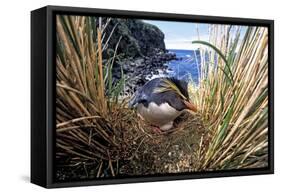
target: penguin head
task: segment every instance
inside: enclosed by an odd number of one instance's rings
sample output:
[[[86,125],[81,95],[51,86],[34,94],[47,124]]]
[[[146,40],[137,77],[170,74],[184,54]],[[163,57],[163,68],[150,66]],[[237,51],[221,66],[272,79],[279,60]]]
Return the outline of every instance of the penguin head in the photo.
[[[165,78],[156,78],[148,82],[142,87],[137,90],[131,98],[129,102],[129,108],[135,108],[138,104],[142,104],[147,107],[151,102],[155,102],[160,105],[161,104],[166,102],[167,101],[171,105],[175,105],[180,109],[186,109],[190,110],[194,112],[197,112],[196,106],[190,102],[190,99],[188,93],[188,83],[182,80],[178,80],[178,79],[172,77],[168,78],[167,77]],[[172,93],[173,95],[170,94]]]
[[[148,103],[148,96],[143,92],[144,91],[140,89],[136,91],[132,97],[129,102],[129,108],[135,108],[138,104],[143,103],[143,104]]]
[[[174,78],[170,78],[170,81],[174,83],[177,87],[181,93],[183,95],[180,95],[182,98],[184,105],[185,103],[186,109],[190,110],[194,112],[197,112],[197,109],[195,105],[191,102],[188,92],[188,84],[187,82],[183,80],[179,80]]]
[[[183,103],[185,108],[184,109],[190,110],[194,112],[197,112],[197,108],[196,107],[190,100],[188,92],[188,84],[186,81],[177,79],[172,77],[168,78],[165,78],[162,83],[156,90],[157,91],[174,91],[177,95],[181,102],[182,103]]]

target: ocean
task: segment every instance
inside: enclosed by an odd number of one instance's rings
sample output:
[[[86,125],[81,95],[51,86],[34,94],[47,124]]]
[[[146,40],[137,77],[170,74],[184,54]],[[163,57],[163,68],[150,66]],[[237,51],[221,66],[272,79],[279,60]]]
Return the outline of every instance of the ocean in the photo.
[[[170,61],[166,64],[168,67],[168,76],[172,76],[178,79],[183,80],[189,81],[192,79],[197,85],[198,83],[199,74],[200,70],[200,66],[201,60],[199,51],[195,50],[182,50],[170,49],[169,52],[175,53],[177,57],[177,60],[174,60]]]
[[[148,77],[148,79],[152,79],[158,77],[168,77],[166,76],[172,77],[189,82],[192,80],[195,84],[198,84],[199,75],[197,74],[200,72],[200,68],[201,60],[199,51],[195,50],[187,50],[169,49],[168,51],[172,53],[175,53],[177,58],[176,60],[172,60],[168,62],[165,64],[168,68],[167,72],[163,72],[162,70],[158,70],[160,74],[154,75],[151,76],[153,77]]]

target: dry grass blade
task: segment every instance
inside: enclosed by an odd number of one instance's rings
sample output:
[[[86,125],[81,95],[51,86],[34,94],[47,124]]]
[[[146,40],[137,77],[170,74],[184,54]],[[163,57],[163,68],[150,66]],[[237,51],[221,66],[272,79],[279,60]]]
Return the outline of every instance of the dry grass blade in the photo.
[[[57,156],[59,162],[66,163],[82,164],[82,161],[86,161],[90,160],[95,163],[101,168],[108,168],[104,164],[109,162],[111,170],[120,157],[115,150],[119,150],[123,139],[122,135],[125,130],[123,129],[126,125],[122,119],[124,115],[115,113],[119,109],[123,109],[124,105],[120,103],[114,104],[110,103],[115,96],[107,96],[105,84],[104,73],[111,71],[111,66],[103,64],[102,51],[102,32],[111,20],[109,20],[101,29],[102,21],[99,22],[100,28],[95,24],[97,19],[92,17],[72,16],[57,16],[57,77],[57,99],[56,97],[57,117],[56,129],[57,135]],[[99,177],[101,172],[106,169],[101,169],[96,172]],[[109,174],[116,175],[116,171],[110,170]],[[118,91],[114,94],[119,95]]]
[[[211,27],[210,38],[211,42],[207,44],[201,41],[195,43],[201,43],[208,47],[201,48],[201,55],[205,57],[207,52],[209,60],[202,60],[199,89],[195,93],[197,105],[200,108],[202,116],[209,127],[210,141],[205,142],[204,151],[200,153],[201,162],[199,169],[230,169],[240,167],[246,168],[250,166],[260,167],[267,166],[267,161],[263,159],[267,157],[267,143],[268,95],[267,91],[268,83],[268,33],[267,28],[259,27],[248,27],[242,40],[240,36],[240,29],[230,33],[228,27],[225,28],[215,25]],[[262,158],[261,162],[254,162],[258,158]],[[219,61],[218,54],[223,59]],[[237,40],[241,40],[239,44]]]

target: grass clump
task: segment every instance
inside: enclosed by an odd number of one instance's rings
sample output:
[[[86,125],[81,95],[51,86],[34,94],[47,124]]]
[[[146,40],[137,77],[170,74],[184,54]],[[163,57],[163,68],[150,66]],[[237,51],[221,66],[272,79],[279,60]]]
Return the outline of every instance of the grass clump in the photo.
[[[112,82],[112,68],[116,55],[109,59],[103,60],[102,56],[108,41],[104,39],[104,30],[110,20],[109,18],[104,24],[101,18],[61,15],[56,17],[57,25],[57,46],[56,67],[57,79],[56,84],[57,88],[56,107],[56,159],[58,167],[79,167],[84,166],[87,175],[90,173],[92,178],[96,177],[115,176],[118,171],[118,159],[128,157],[119,153],[125,153],[129,146],[126,147],[127,140],[123,136],[126,131],[133,131],[137,129],[132,127],[136,121],[132,115],[136,113],[125,108],[126,98],[120,101],[119,96],[122,92],[124,81],[123,75],[120,80],[116,82]],[[91,173],[86,170],[87,165],[91,165]],[[117,42],[116,49],[119,47]]]
[[[251,168],[266,167],[268,160],[268,32],[267,28],[261,27],[243,27],[244,35],[241,39],[241,27],[212,25],[210,28],[210,41],[193,41],[205,46],[200,48],[201,56],[201,63],[199,88],[194,93],[197,105],[201,111],[200,113],[206,124],[208,131],[208,137],[205,137],[203,149],[198,167],[201,170],[228,169]]]

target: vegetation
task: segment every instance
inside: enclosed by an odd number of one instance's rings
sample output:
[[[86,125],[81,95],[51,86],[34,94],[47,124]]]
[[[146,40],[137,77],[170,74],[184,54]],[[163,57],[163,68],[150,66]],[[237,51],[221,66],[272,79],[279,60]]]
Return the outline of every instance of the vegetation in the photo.
[[[201,115],[205,122],[208,129],[208,137],[205,137],[204,144],[200,153],[200,162],[197,167],[202,170],[251,168],[267,166],[268,152],[268,35],[267,28],[259,27],[248,27],[241,42],[241,31],[240,27],[212,25],[210,29],[210,42],[198,41],[193,42],[206,46],[201,49],[201,64],[199,88],[195,92],[195,99]]]
[[[56,128],[57,136],[56,142],[57,150],[56,156],[59,163],[58,166],[62,165],[75,166],[79,164],[83,164],[87,165],[90,160],[90,165],[97,166],[94,173],[96,177],[102,176],[105,172],[113,176],[116,174],[116,167],[119,155],[118,152],[124,148],[120,146],[127,142],[123,137],[123,133],[130,129],[127,122],[123,122],[123,118],[129,117],[133,112],[129,110],[125,112],[124,101],[117,103],[124,84],[124,80],[123,75],[118,83],[113,83],[111,71],[115,55],[105,62],[102,58],[102,54],[108,44],[101,44],[104,37],[103,32],[108,23],[102,24],[101,19],[97,20],[92,17],[57,16],[57,56],[56,60],[57,70]],[[131,119],[132,124],[135,119]],[[118,47],[117,43],[115,51]]]
[[[171,134],[161,135],[151,133],[151,127],[141,120],[134,111],[127,108],[128,99],[123,92],[125,81],[121,66],[121,79],[113,82],[112,71],[114,62],[118,57],[117,50],[122,37],[116,43],[114,53],[107,60],[103,59],[115,27],[109,32],[105,30],[111,19],[102,20],[101,18],[62,15],[57,17],[57,42],[56,73],[57,77],[56,120],[56,149],[57,173],[62,169],[82,168],[84,175],[75,178],[89,178],[110,177],[118,175],[138,175],[154,173],[181,172],[185,171],[247,168],[262,167],[267,165],[268,101],[268,43],[267,28],[248,27],[241,41],[241,31],[240,27],[214,25],[210,27],[210,42],[198,41],[193,42],[201,45],[201,60],[199,86],[191,88],[191,100],[196,104],[199,111],[198,115],[185,115],[176,122],[176,128]],[[171,158],[168,167],[159,161],[164,160],[164,154]],[[178,150],[178,155],[172,156],[175,146]],[[177,164],[177,169],[171,168],[172,164]],[[174,86],[168,83],[171,90]],[[65,170],[60,174],[67,174]],[[154,169],[157,165],[162,167]]]

